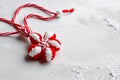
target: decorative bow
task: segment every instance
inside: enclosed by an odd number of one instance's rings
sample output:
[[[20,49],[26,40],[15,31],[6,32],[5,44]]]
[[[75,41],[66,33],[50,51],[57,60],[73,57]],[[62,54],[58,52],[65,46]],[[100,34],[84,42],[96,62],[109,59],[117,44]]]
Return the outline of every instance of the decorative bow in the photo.
[[[54,32],[50,31],[48,33],[47,31],[43,37],[38,33],[34,33],[30,34],[30,40],[32,44],[28,49],[28,55],[34,59],[39,59],[43,61],[48,61],[48,62],[54,59],[55,56],[57,51],[60,50],[60,46],[61,44],[59,40],[57,39],[56,38],[56,34]]]

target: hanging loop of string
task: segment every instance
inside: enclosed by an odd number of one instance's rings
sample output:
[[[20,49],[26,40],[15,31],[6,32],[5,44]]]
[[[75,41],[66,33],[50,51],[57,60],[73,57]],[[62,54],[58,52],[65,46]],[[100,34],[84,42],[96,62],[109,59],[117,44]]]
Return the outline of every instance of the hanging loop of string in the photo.
[[[34,4],[28,4],[30,3],[22,5],[19,7],[18,7],[14,13],[14,14],[11,20],[6,19],[4,18],[0,18],[0,21],[4,22],[8,24],[9,24],[14,27],[17,31],[13,32],[5,32],[1,33],[0,31],[0,36],[6,36],[15,34],[22,33],[25,37],[29,37],[29,34],[33,32],[32,31],[28,26],[27,21],[28,18],[32,18],[33,17],[41,20],[45,20],[46,21],[51,20],[57,17],[58,14],[55,12],[50,11],[38,5]],[[45,17],[35,14],[30,14],[24,17],[23,24],[24,22],[24,26],[22,26],[22,25],[15,22],[15,20],[17,16],[21,9],[26,8],[26,7],[30,7],[37,8],[39,10],[40,10],[49,15],[49,17]],[[63,13],[71,13],[75,10],[73,8],[69,10],[65,9],[67,10],[62,10]]]
[[[8,20],[4,18],[0,18],[0,21],[4,22],[12,26],[14,26],[14,28],[18,31],[12,32],[5,32],[1,33],[0,31],[0,36],[6,36],[16,34],[20,33],[20,27],[23,27],[20,25],[15,23],[10,20]]]
[[[56,17],[58,15],[56,13],[48,10],[38,5],[34,4],[28,4],[30,3],[22,5],[21,6],[17,8],[13,16],[12,21],[14,22],[16,18],[16,17],[20,11],[20,10],[24,8],[29,7],[38,8],[36,9],[40,10],[49,15],[52,14],[53,14],[53,17]],[[41,17],[42,17],[42,16],[41,15]]]

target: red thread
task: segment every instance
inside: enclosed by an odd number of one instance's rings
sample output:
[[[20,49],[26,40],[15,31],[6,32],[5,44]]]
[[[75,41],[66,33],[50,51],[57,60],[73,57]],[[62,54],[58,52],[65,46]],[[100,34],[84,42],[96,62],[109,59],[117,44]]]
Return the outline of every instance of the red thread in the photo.
[[[64,13],[66,13],[70,11],[66,9],[61,11]]]
[[[70,13],[74,12],[74,8],[70,8],[72,9],[67,10],[69,9],[62,10],[63,13]]]
[[[74,13],[74,8],[73,8],[68,11],[72,13],[73,11]]]

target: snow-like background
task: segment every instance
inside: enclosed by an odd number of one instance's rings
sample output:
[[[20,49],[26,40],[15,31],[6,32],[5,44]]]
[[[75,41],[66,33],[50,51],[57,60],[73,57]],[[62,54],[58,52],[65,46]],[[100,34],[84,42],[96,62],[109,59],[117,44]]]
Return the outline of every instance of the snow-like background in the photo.
[[[0,3],[0,17],[5,17],[3,18],[11,19],[14,12],[16,8],[23,4],[28,3],[35,3],[44,7],[52,11],[55,11],[63,9],[75,8],[75,12],[73,14],[61,16],[59,19],[57,19],[50,21],[42,21],[35,19],[30,19],[28,20],[29,24],[33,30],[39,32],[43,34],[47,31],[51,30],[57,33],[57,37],[62,41],[62,48],[61,50],[53,61],[49,63],[42,63],[42,64],[37,61],[33,61],[29,60],[26,58],[27,52],[26,48],[28,47],[27,43],[19,38],[18,36],[8,37],[0,37],[0,80],[120,80],[120,25],[120,0],[1,0]],[[42,12],[36,9],[30,8],[26,8],[21,11],[16,20],[16,22],[22,24],[23,18],[26,15],[30,13],[34,13],[46,16],[42,13]],[[14,31],[14,29],[10,26],[4,23],[0,22],[0,32],[7,31]]]

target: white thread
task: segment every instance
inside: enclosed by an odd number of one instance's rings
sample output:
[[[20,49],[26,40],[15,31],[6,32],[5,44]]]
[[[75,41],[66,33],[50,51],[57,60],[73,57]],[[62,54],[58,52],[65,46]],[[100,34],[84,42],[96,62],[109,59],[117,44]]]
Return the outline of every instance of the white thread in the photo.
[[[53,36],[55,33],[51,31],[47,31],[49,32],[46,32],[44,38],[45,40]]]
[[[53,40],[49,40],[48,43],[52,46],[57,47],[55,48],[60,48],[60,45],[57,41]]]
[[[52,52],[50,48],[46,48],[46,52],[45,50],[46,55],[44,56],[46,56],[46,60],[49,61],[51,61],[52,57]]]
[[[29,35],[33,38],[33,39],[38,41],[39,43],[40,41],[40,39],[38,34],[33,34],[35,33]]]
[[[42,49],[40,48],[42,47],[36,46],[35,48],[31,48],[33,49],[29,52],[29,56],[33,57],[39,53],[40,53]]]

